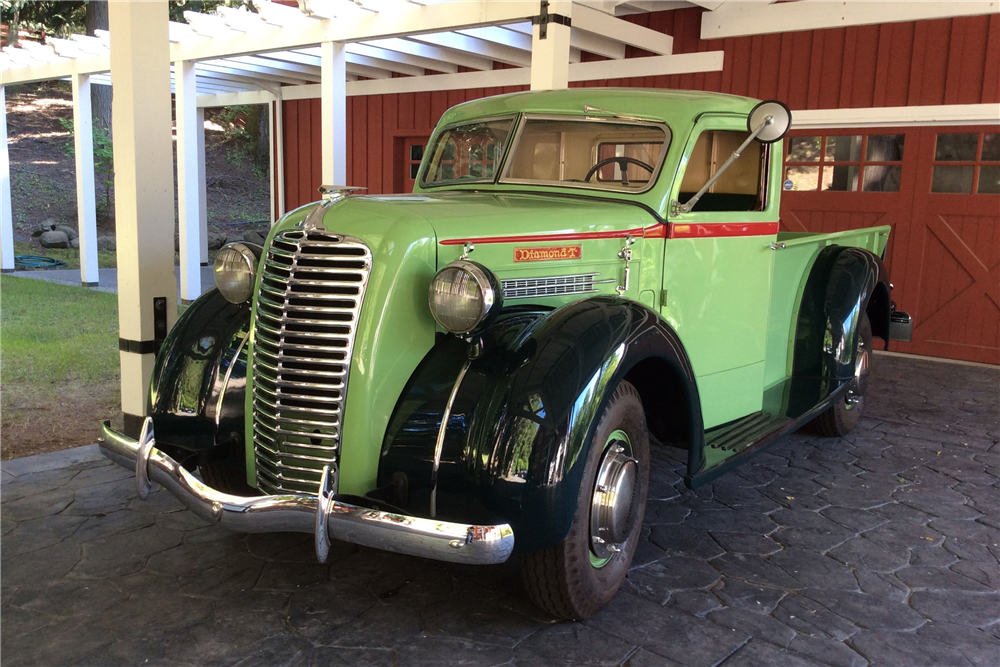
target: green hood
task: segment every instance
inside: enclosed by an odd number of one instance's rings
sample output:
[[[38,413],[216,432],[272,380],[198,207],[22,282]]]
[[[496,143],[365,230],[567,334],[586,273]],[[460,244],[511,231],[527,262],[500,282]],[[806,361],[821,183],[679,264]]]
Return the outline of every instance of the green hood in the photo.
[[[637,207],[579,198],[452,191],[432,194],[347,197],[329,206],[322,222],[330,232],[357,237],[368,245],[373,255],[373,264],[358,324],[342,426],[340,492],[361,495],[375,487],[380,452],[385,430],[403,388],[422,359],[435,343],[436,326],[427,306],[428,286],[437,269],[461,255],[463,239],[505,236],[512,241],[481,243],[471,258],[486,265],[502,279],[530,275],[579,272],[582,262],[531,262],[526,265],[514,262],[514,247],[526,244],[525,238],[545,229],[545,235],[587,232],[623,232],[655,223],[648,213]],[[583,259],[588,270],[617,273],[621,260],[616,257],[622,238],[607,238],[599,241],[571,242],[583,244]],[[317,204],[311,204],[289,213],[274,226],[271,235],[299,225]],[[563,243],[546,240],[546,245]]]

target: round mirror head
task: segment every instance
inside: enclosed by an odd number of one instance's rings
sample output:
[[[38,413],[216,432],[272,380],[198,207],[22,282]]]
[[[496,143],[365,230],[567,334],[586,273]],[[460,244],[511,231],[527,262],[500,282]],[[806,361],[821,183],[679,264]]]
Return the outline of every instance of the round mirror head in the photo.
[[[753,133],[760,125],[765,124],[755,139],[764,143],[773,143],[783,138],[790,128],[791,124],[791,112],[785,104],[776,100],[768,100],[760,103],[752,109],[748,117],[748,131]]]

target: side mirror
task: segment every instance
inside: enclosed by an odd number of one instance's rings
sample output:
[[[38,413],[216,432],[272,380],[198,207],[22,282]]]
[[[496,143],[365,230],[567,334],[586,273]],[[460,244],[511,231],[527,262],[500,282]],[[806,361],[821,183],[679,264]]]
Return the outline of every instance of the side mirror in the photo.
[[[748,116],[748,131],[760,142],[770,144],[782,139],[790,129],[791,123],[791,111],[784,103],[774,100],[768,100],[760,103],[753,108]]]
[[[675,200],[671,202],[671,215],[691,212],[700,199],[718,179],[740,156],[743,150],[754,140],[769,144],[781,140],[789,130],[791,125],[791,111],[784,103],[774,100],[759,102],[748,114],[747,125],[749,136],[719,168],[694,196],[685,203],[681,204]]]

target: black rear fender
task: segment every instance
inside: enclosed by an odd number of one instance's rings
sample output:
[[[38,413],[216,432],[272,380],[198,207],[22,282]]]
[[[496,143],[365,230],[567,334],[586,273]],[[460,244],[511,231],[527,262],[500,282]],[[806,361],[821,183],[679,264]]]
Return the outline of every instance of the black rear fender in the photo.
[[[852,378],[854,371],[857,331],[861,313],[868,312],[874,335],[888,339],[890,308],[888,274],[881,260],[875,254],[863,249],[838,246],[829,246],[820,251],[811,269],[805,285],[797,322],[793,364],[793,377],[839,381]]]
[[[701,409],[690,364],[677,336],[656,314],[636,303],[612,297],[597,297],[578,301],[553,311],[504,313],[486,335],[482,353],[470,361],[468,344],[451,336],[435,346],[415,372],[398,403],[386,435],[379,475],[380,485],[391,483],[393,475],[406,474],[409,488],[408,511],[429,516],[436,443],[443,414],[463,365],[468,367],[454,398],[444,433],[435,493],[436,516],[445,520],[510,522],[515,531],[517,549],[522,552],[542,550],[564,539],[572,522],[592,432],[611,391],[623,377],[634,381],[643,398],[652,431],[701,453]]]

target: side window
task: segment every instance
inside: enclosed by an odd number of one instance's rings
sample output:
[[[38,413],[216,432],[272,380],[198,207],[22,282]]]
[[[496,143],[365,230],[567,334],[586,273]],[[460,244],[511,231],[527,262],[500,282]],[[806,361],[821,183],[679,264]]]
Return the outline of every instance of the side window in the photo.
[[[695,205],[693,212],[724,211],[763,211],[764,173],[762,166],[767,154],[762,144],[755,141],[747,146],[736,161],[728,168]],[[747,132],[711,130],[702,133],[698,138],[688,163],[681,185],[680,202],[686,202],[711,178],[748,136]]]
[[[787,139],[786,149],[784,189],[797,191],[866,192],[898,192],[900,187],[905,134],[874,134],[866,135],[796,136]]]

